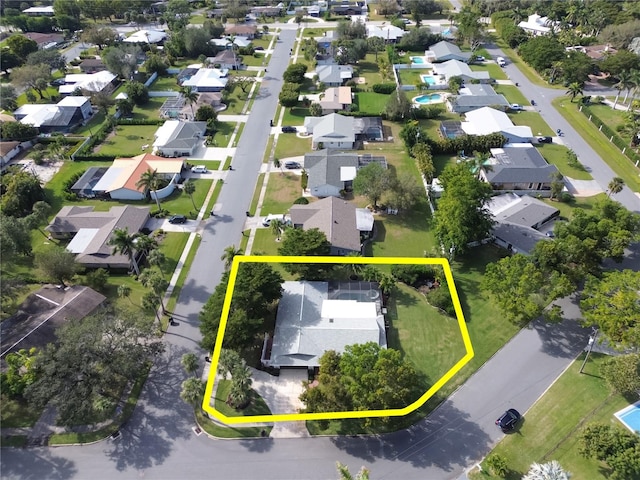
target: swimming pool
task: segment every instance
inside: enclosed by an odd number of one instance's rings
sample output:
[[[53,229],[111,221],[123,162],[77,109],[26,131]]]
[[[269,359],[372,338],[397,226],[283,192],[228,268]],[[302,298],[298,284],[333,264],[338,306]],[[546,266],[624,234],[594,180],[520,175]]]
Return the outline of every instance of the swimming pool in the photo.
[[[432,75],[427,75],[421,75],[420,77],[423,83],[430,85],[435,85],[436,83],[436,78]]]
[[[423,105],[434,103],[440,103],[444,100],[441,94],[436,93],[434,94],[427,94],[418,96],[413,99],[414,102],[418,104]]]
[[[428,63],[425,57],[410,57],[412,64],[417,65],[424,65]]]
[[[635,433],[640,435],[640,402],[636,402],[635,404],[630,405],[624,409],[619,411],[614,414],[617,419],[622,423],[631,431]]]

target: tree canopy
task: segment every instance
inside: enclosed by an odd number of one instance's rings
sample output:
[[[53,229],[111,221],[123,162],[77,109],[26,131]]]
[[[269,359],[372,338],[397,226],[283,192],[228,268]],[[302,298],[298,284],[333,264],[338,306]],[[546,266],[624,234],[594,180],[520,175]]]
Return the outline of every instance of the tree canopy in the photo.
[[[285,256],[318,256],[329,255],[331,246],[324,233],[316,228],[305,230],[301,228],[288,228],[284,233],[281,244],[278,250],[279,254]],[[317,280],[322,279],[327,271],[331,266],[324,264],[302,263],[287,263],[282,265],[288,273],[294,275],[298,275],[300,279],[311,280]]]
[[[373,162],[362,168],[358,169],[357,174],[353,181],[353,188],[355,193],[359,195],[364,195],[370,201],[374,208],[377,207],[378,202],[390,186],[391,178],[389,171],[377,162]]]

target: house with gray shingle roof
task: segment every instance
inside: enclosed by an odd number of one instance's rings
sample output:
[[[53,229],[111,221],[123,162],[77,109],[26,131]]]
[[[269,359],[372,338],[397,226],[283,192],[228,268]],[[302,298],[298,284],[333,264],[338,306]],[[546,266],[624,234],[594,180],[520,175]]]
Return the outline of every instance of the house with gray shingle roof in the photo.
[[[346,255],[353,252],[362,253],[362,241],[371,235],[374,222],[372,213],[367,209],[361,209],[340,198],[330,197],[305,205],[293,205],[290,210],[291,221],[294,227],[306,230],[316,228],[323,232],[331,244],[331,255]]]
[[[349,65],[327,64],[325,65],[318,65],[316,68],[316,73],[318,77],[318,81],[323,83],[328,87],[337,87],[342,85],[353,77],[353,67]]]
[[[304,367],[313,370],[319,367],[319,360],[325,352],[331,350],[341,353],[350,345],[374,342],[383,348],[387,348],[387,343],[384,316],[382,312],[381,293],[377,284],[369,282],[355,282],[345,283],[306,281],[287,281],[282,284],[283,295],[279,301],[273,338],[266,338],[261,361],[264,367],[277,369],[290,367],[297,368]]]
[[[502,94],[497,94],[491,86],[486,84],[470,84],[460,89],[459,94],[446,97],[446,104],[449,110],[455,113],[466,113],[472,110],[484,107],[489,107],[501,110],[505,110],[511,105]]]
[[[470,82],[476,80],[482,83],[490,83],[493,81],[490,76],[488,71],[472,71],[468,64],[465,63],[458,60],[450,60],[443,63],[438,64],[434,66],[433,74],[444,76],[444,83],[446,84],[453,77],[461,77],[466,82]]]
[[[445,41],[441,41],[431,46],[424,54],[433,62],[445,62],[451,60],[456,60],[467,63],[471,58],[471,52],[462,52],[458,46],[452,43]]]
[[[115,229],[126,229],[131,234],[138,233],[144,226],[149,218],[150,207],[113,206],[109,211],[101,212],[94,211],[94,206],[64,206],[46,228],[52,237],[58,239],[72,239],[65,248],[76,255],[76,262],[87,268],[125,269],[129,270],[132,266],[128,255],[118,254],[113,254],[113,248],[109,243]]]
[[[191,156],[198,145],[202,143],[202,139],[205,135],[207,124],[206,122],[188,122],[177,120],[168,120],[159,128],[154,135],[156,139],[153,144],[154,153],[164,156],[169,157]]]
[[[304,123],[307,133],[312,135],[312,149],[326,148],[347,149],[353,149],[356,138],[355,129],[355,118],[349,117],[334,113],[320,117],[305,117]]]
[[[550,195],[551,186],[554,174],[558,172],[556,166],[548,164],[544,158],[534,146],[528,143],[505,144],[502,148],[490,149],[491,155],[489,164],[486,168],[482,168],[479,174],[481,180],[491,184],[493,190],[506,191],[514,191],[544,195]]]

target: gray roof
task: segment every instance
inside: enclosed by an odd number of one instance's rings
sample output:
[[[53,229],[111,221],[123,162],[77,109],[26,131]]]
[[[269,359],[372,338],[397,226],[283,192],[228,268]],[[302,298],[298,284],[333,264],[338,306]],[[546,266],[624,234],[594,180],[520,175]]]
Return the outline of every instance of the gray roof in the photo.
[[[362,290],[354,297],[349,295],[348,299],[330,298],[329,284],[325,282],[294,282],[288,281],[283,283],[283,295],[279,302],[269,364],[274,366],[307,367],[318,367],[320,357],[328,350],[343,352],[347,345],[375,342],[386,349],[386,337],[383,317],[380,310],[379,301],[365,300],[369,292],[377,293],[379,299],[379,292],[376,285],[363,282]],[[345,308],[336,308],[342,304]],[[358,301],[351,299],[360,297]]]
[[[454,108],[457,106],[462,107],[478,107],[476,108],[495,106],[509,106],[510,104],[503,95],[494,94],[496,95],[484,95],[480,96],[474,95],[459,95],[455,97],[449,97]]]
[[[455,76],[459,76],[481,80],[487,80],[491,78],[488,71],[472,71],[466,63],[454,59],[441,63],[434,67],[438,75],[444,75],[448,79]]]
[[[485,84],[469,84],[464,86],[462,90],[468,91],[470,95],[476,95],[480,96],[485,95],[497,95],[494,89],[491,85]]]
[[[341,180],[340,171],[342,167],[358,167],[358,155],[355,153],[345,152],[329,149],[325,149],[305,154],[304,163],[305,169],[308,173],[308,187],[311,189],[324,185],[331,185],[342,189],[343,183]]]
[[[518,250],[524,253],[530,253],[538,242],[542,240],[550,240],[545,235],[532,228],[507,222],[502,222],[494,225],[493,230],[493,235],[504,242],[510,244]]]
[[[304,125],[308,132],[312,132],[314,143],[325,142],[349,142],[353,143],[355,140],[355,118],[334,113],[320,117],[305,117]]]
[[[108,167],[89,167],[85,172],[71,188],[72,193],[73,192],[85,190],[92,190],[98,182],[108,170]]]
[[[355,251],[360,251],[361,245],[357,221],[357,210],[355,206],[342,199],[334,197],[330,197],[305,205],[293,205],[290,210],[291,220],[294,225],[302,225],[305,230],[316,228],[323,232],[334,247]]]
[[[499,149],[491,149],[491,153],[496,162],[492,167],[493,171],[485,171],[485,176],[488,182],[493,183],[518,183],[522,182],[537,183],[551,182],[551,177],[558,169],[553,165],[549,165],[536,148],[532,146],[524,147],[511,147],[507,145]]]
[[[108,243],[115,229],[127,229],[130,234],[137,233],[143,228],[149,217],[150,207],[137,207],[126,205],[113,207],[107,212],[95,212],[93,206],[69,206],[63,207],[53,220],[45,229],[53,233],[75,235],[82,231],[91,231],[91,236],[86,243],[84,250],[76,256],[76,262],[89,264],[129,265],[128,256],[120,254],[112,255],[112,247]]]
[[[316,68],[316,73],[320,82],[327,83],[342,83],[343,80],[352,78],[353,72],[353,67],[349,65],[328,64],[330,65],[318,65]]]
[[[458,46],[452,43],[445,41],[441,41],[429,47],[429,50],[434,53],[437,60],[446,56],[454,55],[466,61],[471,58],[471,52],[462,52]]]
[[[559,210],[535,198],[528,195],[519,196],[514,193],[499,195],[491,198],[487,205],[487,209],[491,212],[495,220],[532,228],[545,222],[559,214]]]
[[[200,140],[204,135],[206,131],[207,123],[202,121],[198,122],[180,122],[178,126],[174,131],[169,140],[163,145],[158,147],[164,149],[192,149]]]

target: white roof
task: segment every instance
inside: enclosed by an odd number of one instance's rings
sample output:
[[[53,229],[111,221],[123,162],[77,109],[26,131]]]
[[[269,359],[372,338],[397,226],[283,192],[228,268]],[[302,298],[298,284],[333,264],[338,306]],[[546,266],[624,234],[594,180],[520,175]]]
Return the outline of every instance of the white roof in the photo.
[[[357,168],[354,166],[344,166],[340,168],[340,181],[349,181],[353,180],[356,176],[357,172]]]
[[[84,96],[66,96],[56,104],[59,106],[64,106],[79,107],[83,106],[86,102],[90,101],[90,97]]]
[[[27,115],[37,112],[44,108],[52,105],[42,104],[24,104],[14,111],[14,116]]]
[[[156,139],[153,144],[154,147],[161,147],[165,145],[170,139],[175,131],[180,125],[181,122],[178,120],[168,120],[161,126],[157,130],[154,135]]]
[[[59,91],[61,93],[72,93],[78,88],[93,92],[97,92],[101,91],[117,77],[117,76],[106,70],[90,74],[66,74],[65,79],[66,85],[60,86]]]
[[[20,120],[20,123],[25,124],[29,124],[35,127],[39,127],[55,117],[59,113],[59,109],[56,105],[46,104],[41,106],[44,108],[33,111]]]
[[[217,87],[222,88],[227,85],[228,79],[223,77],[227,76],[228,70],[224,69],[223,70],[210,68],[201,68],[196,74],[183,82],[182,86],[189,86],[198,88],[211,87]]]
[[[461,127],[467,134],[474,135],[485,135],[497,132],[505,132],[521,138],[531,138],[533,135],[530,127],[526,126],[515,126],[511,121],[507,114],[489,107],[484,107],[465,113],[466,121],[461,123]]]
[[[522,29],[535,31],[541,33],[547,33],[552,29],[548,26],[549,22],[548,17],[542,17],[537,14],[531,14],[526,21],[522,21],[517,25]]]
[[[153,30],[140,30],[123,40],[124,42],[133,43],[158,43],[162,41],[167,38],[167,34],[163,31]]]
[[[373,215],[369,209],[365,208],[356,208],[356,227],[358,231],[363,232],[369,232],[373,230],[374,223],[374,219]]]
[[[21,11],[23,12],[21,13],[28,13],[26,14],[33,13],[37,14],[39,13],[50,14],[54,15],[54,7],[52,6],[46,6],[42,7],[31,7]]]
[[[378,37],[382,38],[386,40],[396,40],[404,35],[405,31],[398,27],[391,25],[380,26],[374,25],[367,25],[366,28],[368,37]]]
[[[100,230],[99,228],[81,228],[65,248],[70,252],[76,254],[83,253],[87,248],[95,236]]]
[[[120,92],[115,98],[115,100],[128,99],[128,94],[125,92]]]

